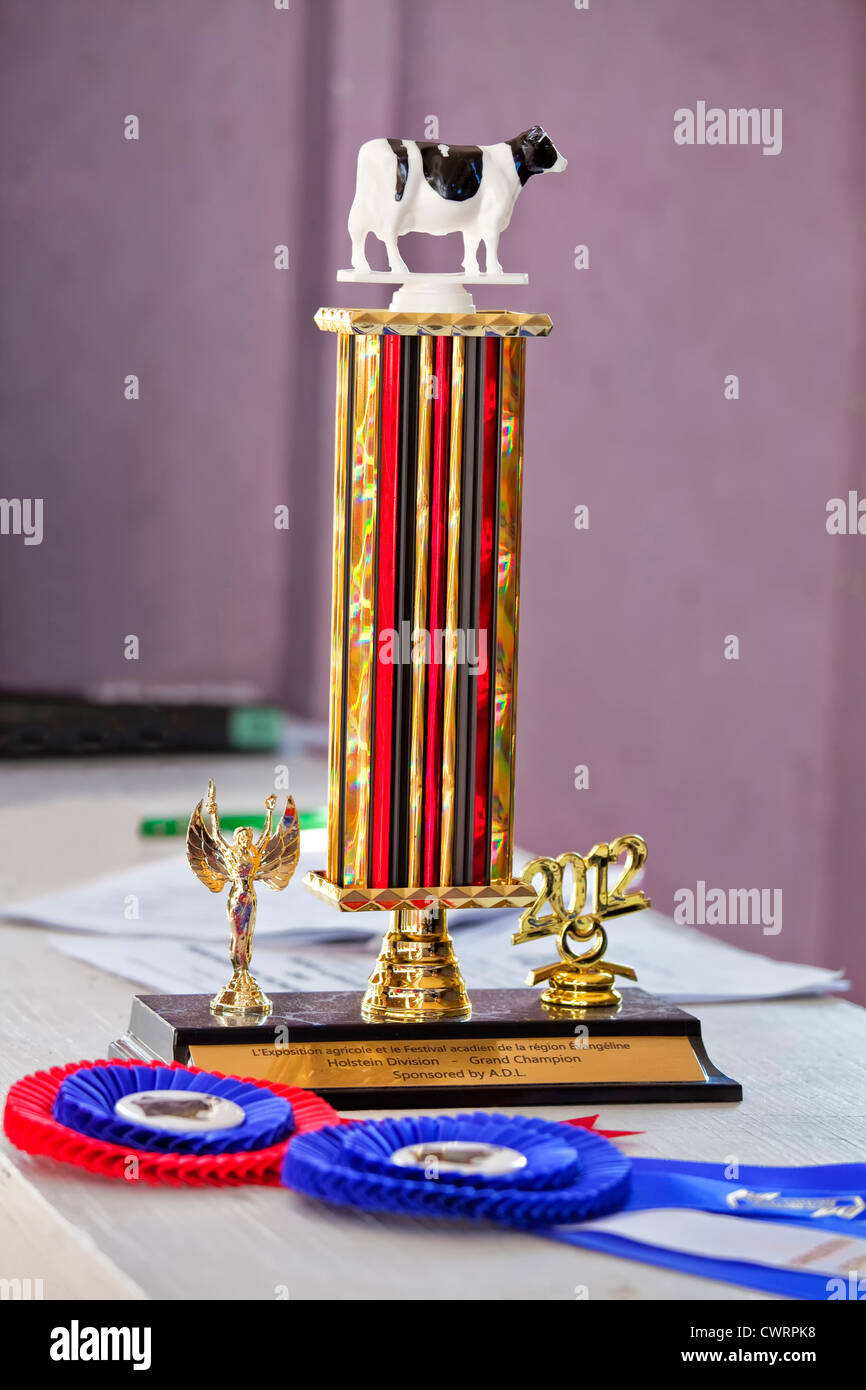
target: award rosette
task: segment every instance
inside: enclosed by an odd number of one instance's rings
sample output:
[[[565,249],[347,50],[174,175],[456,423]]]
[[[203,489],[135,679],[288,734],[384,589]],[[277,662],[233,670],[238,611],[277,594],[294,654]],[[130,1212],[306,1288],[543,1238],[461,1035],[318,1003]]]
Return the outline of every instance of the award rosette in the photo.
[[[607,1141],[590,1131],[542,1120],[482,1113],[447,1117],[404,1117],[333,1127],[300,1138],[287,1153],[282,1176],[286,1186],[334,1204],[373,1210],[494,1221],[510,1225],[537,1227],[579,1221],[620,1208],[627,1194],[631,1161]]]
[[[284,1186],[335,1205],[418,1216],[491,1221],[585,1248],[796,1298],[825,1299],[845,1296],[836,1289],[866,1267],[866,1163],[810,1167],[740,1167],[735,1178],[723,1165],[628,1157],[597,1132],[538,1119],[490,1114],[468,1114],[455,1117],[408,1117],[326,1127],[297,1139],[287,1151],[281,1175]]]
[[[26,1076],[14,1084],[7,1097],[3,1127],[12,1144],[28,1153],[48,1157],[107,1176],[170,1185],[277,1185],[286,1150],[294,1136],[339,1121],[333,1109],[314,1093],[290,1086],[233,1077],[178,1065],[100,1061],[75,1063]]]
[[[291,1101],[255,1084],[214,1075],[153,1067],[115,1068],[81,1069],[61,1082],[53,1107],[55,1120],[85,1135],[128,1148],[200,1154],[248,1151],[269,1148],[288,1138],[295,1128]],[[201,1128],[183,1128],[196,1122]]]

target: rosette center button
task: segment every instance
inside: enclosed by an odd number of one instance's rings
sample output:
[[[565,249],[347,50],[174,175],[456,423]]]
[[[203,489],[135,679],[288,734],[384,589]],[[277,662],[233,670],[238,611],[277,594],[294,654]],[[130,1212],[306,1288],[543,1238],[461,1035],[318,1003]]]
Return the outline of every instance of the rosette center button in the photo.
[[[398,1166],[419,1168],[427,1172],[460,1174],[464,1176],[494,1176],[516,1171],[526,1166],[526,1156],[513,1148],[488,1143],[459,1140],[420,1142],[399,1149],[391,1155],[391,1162]]]
[[[223,1097],[196,1090],[177,1091],[158,1089],[141,1091],[122,1096],[115,1104],[115,1113],[123,1119],[155,1129],[170,1132],[203,1132],[237,1127],[245,1121],[245,1112],[238,1104]]]

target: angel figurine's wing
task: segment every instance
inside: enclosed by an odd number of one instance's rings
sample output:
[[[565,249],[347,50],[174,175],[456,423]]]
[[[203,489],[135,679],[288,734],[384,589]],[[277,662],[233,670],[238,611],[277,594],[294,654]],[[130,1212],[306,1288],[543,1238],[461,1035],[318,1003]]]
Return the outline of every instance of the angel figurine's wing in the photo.
[[[202,802],[199,802],[192,814],[187,833],[187,855],[191,868],[202,883],[214,893],[220,892],[230,878],[221,847],[206,826],[202,814]]]
[[[266,843],[263,849],[257,876],[275,890],[282,890],[288,885],[298,863],[300,848],[300,834],[298,814],[293,800],[290,796],[287,800],[285,811],[274,833]]]

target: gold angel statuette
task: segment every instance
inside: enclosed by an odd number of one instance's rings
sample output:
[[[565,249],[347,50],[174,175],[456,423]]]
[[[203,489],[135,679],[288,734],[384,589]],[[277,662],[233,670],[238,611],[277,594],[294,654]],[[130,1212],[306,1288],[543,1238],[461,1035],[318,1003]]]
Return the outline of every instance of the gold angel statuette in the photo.
[[[255,879],[260,879],[274,890],[284,889],[290,881],[299,860],[300,835],[297,811],[291,796],[287,800],[285,810],[274,832],[272,823],[277,797],[271,794],[265,801],[266,813],[264,829],[257,840],[251,826],[236,828],[231,844],[221,833],[214,783],[210,780],[206,801],[200,801],[191,816],[187,837],[187,856],[193,870],[202,883],[214,893],[220,892],[227,883],[231,884],[227,905],[230,934],[230,954],[233,971],[231,981],[211,1000],[211,1013],[263,1018],[272,1012],[272,1004],[249,972],[256,915]],[[210,820],[209,829],[204,812]]]

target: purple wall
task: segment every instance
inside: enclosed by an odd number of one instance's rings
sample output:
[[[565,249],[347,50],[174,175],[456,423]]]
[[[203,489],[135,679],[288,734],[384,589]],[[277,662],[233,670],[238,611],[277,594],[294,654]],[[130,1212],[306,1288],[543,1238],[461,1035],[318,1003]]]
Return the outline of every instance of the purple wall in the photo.
[[[263,1],[5,0],[2,21],[3,204],[2,495],[45,497],[45,541],[38,548],[0,537],[2,682],[66,686],[131,676],[121,639],[140,635],[139,680],[256,678],[267,692],[324,717],[327,693],[334,342],[311,325],[319,303],[387,302],[387,292],[336,287],[332,273],[349,259],[345,225],[358,143],[376,134],[420,135],[435,114],[444,140],[493,142],[541,120],[571,161],[564,177],[530,183],[501,246],[505,269],[530,269],[531,288],[509,294],[509,304],[551,312],[554,337],[529,345],[518,782],[518,839],[553,853],[636,828],[650,841],[650,890],[666,911],[678,886],[779,887],[785,896],[781,935],[742,925],[719,934],[765,952],[849,968],[866,998],[866,958],[856,888],[864,810],[865,538],[826,535],[826,500],[865,486],[863,454],[864,10],[843,0],[734,0],[722,7],[685,0],[595,0],[581,13],[567,0],[438,0],[292,0],[288,14]],[[783,152],[674,145],[673,111],[696,104],[783,108]],[[453,238],[425,249],[412,237],[405,254],[443,268],[460,260]],[[290,533],[273,530],[273,507],[291,505]],[[123,400],[123,377],[141,375],[141,401]],[[290,271],[273,269],[274,244],[290,245]],[[141,140],[122,139],[126,114],[141,117]],[[575,244],[589,244],[590,270],[573,270]],[[725,374],[739,374],[741,399],[723,399]],[[726,634],[740,637],[740,661],[722,659]],[[590,789],[572,789],[577,763],[589,764]],[[590,506],[589,531],[572,527],[578,503]],[[505,297],[480,290],[480,308]]]

